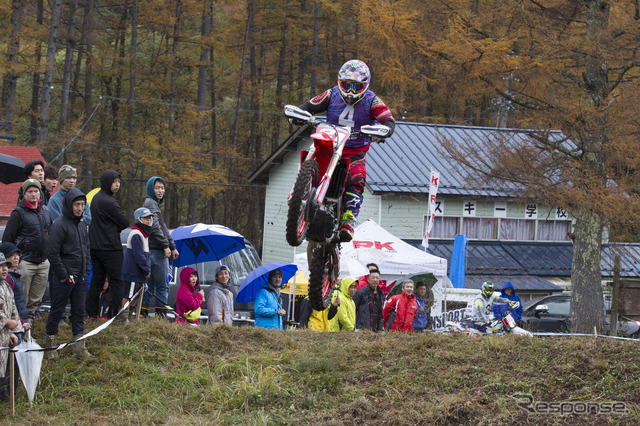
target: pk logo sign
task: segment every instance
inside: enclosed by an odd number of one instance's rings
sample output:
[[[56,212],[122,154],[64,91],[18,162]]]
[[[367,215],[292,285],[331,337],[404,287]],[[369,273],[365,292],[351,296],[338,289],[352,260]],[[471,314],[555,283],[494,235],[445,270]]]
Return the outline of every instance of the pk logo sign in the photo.
[[[362,248],[374,248],[380,250],[385,249],[391,251],[396,251],[392,246],[393,242],[366,241],[353,241],[353,245],[355,249]]]

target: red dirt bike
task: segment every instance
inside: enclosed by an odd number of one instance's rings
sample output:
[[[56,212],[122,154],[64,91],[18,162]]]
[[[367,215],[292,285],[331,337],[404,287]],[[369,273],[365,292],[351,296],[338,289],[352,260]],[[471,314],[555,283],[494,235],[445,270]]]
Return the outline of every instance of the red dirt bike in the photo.
[[[301,166],[288,202],[289,206],[286,225],[286,240],[292,246],[299,246],[306,238],[308,242],[307,255],[310,274],[308,295],[312,309],[321,311],[330,305],[332,291],[340,272],[340,245],[339,230],[342,213],[342,201],[349,169],[349,161],[341,159],[343,150],[350,137],[360,135],[383,139],[390,133],[390,128],[379,124],[362,126],[359,132],[352,132],[351,128],[328,123],[293,105],[285,105],[284,115],[295,120],[296,124],[306,124],[316,126],[315,131],[311,136],[313,142],[308,151],[303,151],[301,157]]]

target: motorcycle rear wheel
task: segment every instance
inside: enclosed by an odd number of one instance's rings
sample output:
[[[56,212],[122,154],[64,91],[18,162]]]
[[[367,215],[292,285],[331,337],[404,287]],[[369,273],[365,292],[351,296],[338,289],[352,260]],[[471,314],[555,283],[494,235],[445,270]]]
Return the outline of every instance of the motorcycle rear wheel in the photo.
[[[308,291],[310,305],[313,310],[321,311],[325,309],[330,305],[332,295],[338,276],[337,260],[334,253],[331,253],[325,257],[312,256],[310,266],[309,286]]]
[[[289,203],[286,226],[286,238],[288,243],[292,246],[298,246],[304,241],[309,224],[307,216],[307,211],[306,207],[311,189],[318,185],[319,172],[318,165],[314,160],[308,160],[303,163],[298,174]]]

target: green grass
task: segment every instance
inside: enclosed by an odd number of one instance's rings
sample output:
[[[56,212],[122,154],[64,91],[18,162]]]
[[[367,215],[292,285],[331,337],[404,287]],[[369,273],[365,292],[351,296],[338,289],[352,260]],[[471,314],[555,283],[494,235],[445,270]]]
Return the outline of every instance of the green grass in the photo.
[[[639,390],[640,386],[640,343],[589,338],[522,338],[515,336],[478,338],[429,334],[317,333],[310,331],[278,332],[252,328],[232,328],[227,326],[193,327],[151,319],[125,326],[115,325],[87,341],[87,349],[98,357],[94,360],[79,361],[63,350],[59,361],[43,361],[41,380],[32,408],[23,389],[17,394],[16,419],[10,418],[8,402],[2,402],[2,422],[77,424],[363,424],[640,424]],[[515,394],[531,394],[536,401],[624,402],[628,411],[621,415],[594,416],[529,414],[515,406]],[[38,321],[33,332],[36,337],[44,335],[44,320]],[[59,342],[70,338],[68,327],[62,327]]]

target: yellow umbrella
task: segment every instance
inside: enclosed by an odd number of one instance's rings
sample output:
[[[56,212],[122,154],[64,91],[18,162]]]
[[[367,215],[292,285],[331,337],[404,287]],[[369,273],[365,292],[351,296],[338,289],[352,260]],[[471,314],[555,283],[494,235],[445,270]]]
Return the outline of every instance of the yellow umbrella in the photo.
[[[87,194],[86,195],[87,201],[90,205],[93,198],[98,191],[99,193],[100,188],[94,188]]]
[[[308,279],[302,271],[298,270],[294,276],[285,284],[280,288],[281,293],[293,294],[293,284],[295,278],[295,295],[306,295],[308,292]]]

